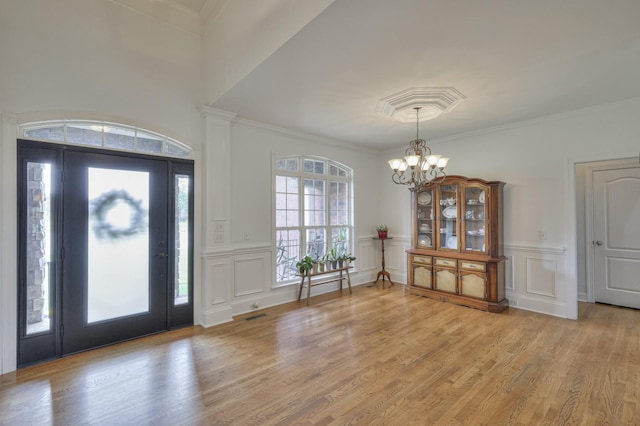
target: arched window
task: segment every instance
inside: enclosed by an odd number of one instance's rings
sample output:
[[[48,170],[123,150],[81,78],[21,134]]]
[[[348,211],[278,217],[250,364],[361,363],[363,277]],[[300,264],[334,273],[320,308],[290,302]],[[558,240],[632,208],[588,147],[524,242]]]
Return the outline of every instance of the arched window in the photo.
[[[342,256],[353,253],[352,170],[344,165],[328,159],[306,156],[276,158],[274,166],[275,194],[275,223],[276,283],[286,283],[296,279],[296,262],[307,255],[315,259],[321,259],[329,255]]]
[[[171,138],[146,130],[120,124],[99,121],[81,120],[63,120],[32,123],[21,126],[22,136],[26,138],[108,149],[184,158],[190,158],[192,151],[190,147]]]

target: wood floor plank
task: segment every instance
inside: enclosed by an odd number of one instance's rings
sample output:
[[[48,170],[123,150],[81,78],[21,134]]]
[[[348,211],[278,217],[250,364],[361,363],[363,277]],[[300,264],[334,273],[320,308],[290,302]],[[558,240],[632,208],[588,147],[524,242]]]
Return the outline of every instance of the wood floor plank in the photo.
[[[401,285],[387,289],[359,286],[351,294],[337,292],[311,298],[311,305],[295,302],[259,311],[265,316],[246,321],[255,314],[239,316],[233,322],[206,329],[195,327],[173,331],[72,356],[0,376],[0,424],[145,424],[324,425],[361,424],[365,425],[484,424],[640,424],[640,311],[604,305],[580,304],[580,321],[571,321],[512,308],[497,315],[407,294]]]

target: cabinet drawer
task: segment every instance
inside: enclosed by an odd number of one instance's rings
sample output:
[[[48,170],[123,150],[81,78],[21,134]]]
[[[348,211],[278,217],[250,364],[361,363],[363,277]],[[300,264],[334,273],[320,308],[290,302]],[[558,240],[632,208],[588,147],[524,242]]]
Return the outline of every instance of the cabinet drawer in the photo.
[[[432,259],[431,257],[421,256],[413,256],[412,258],[412,262],[426,264],[432,264]]]
[[[470,270],[486,272],[486,264],[484,263],[461,261],[460,268],[463,269]]]
[[[435,258],[435,264],[439,266],[443,266],[447,267],[456,268],[457,266],[457,262],[455,259],[439,258]]]

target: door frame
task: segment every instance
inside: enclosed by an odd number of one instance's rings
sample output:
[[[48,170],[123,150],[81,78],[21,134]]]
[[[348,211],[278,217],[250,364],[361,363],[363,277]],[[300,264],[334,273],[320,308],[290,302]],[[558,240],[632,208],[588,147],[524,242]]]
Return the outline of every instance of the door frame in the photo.
[[[608,160],[585,163],[581,165],[584,175],[584,210],[585,227],[584,240],[581,242],[584,249],[584,276],[586,283],[586,302],[595,303],[595,273],[594,269],[595,263],[595,251],[592,243],[594,240],[594,198],[593,173],[599,171],[614,170],[640,167],[640,158],[624,158],[626,159]],[[578,233],[578,238],[580,241],[580,233]]]

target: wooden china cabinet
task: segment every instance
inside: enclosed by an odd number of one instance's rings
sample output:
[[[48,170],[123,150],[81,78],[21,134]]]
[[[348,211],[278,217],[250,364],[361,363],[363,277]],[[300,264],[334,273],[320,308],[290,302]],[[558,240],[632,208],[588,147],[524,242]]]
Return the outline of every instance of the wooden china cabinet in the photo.
[[[449,176],[444,179],[418,188],[412,192],[412,248],[408,250],[408,286],[412,293],[492,312],[501,312],[509,305],[505,296],[505,258],[503,254],[503,192],[504,182],[490,182],[480,179],[472,179],[460,176]]]

